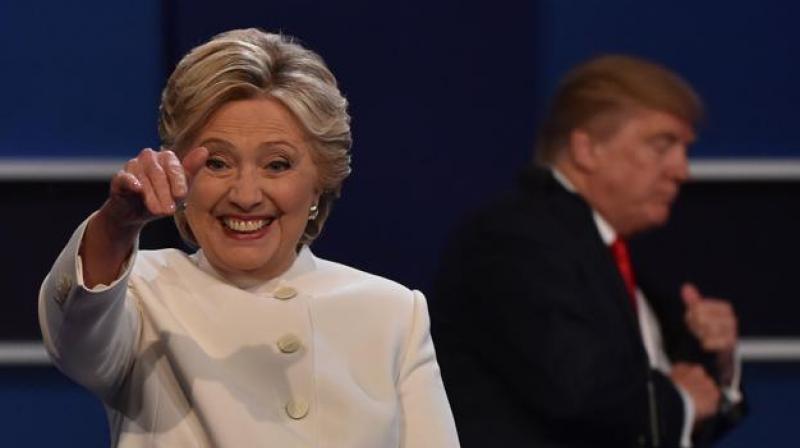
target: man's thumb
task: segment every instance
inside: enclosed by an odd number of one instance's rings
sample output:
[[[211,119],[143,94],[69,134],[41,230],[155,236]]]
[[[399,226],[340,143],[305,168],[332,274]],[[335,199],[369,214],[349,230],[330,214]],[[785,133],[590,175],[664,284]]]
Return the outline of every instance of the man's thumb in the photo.
[[[682,285],[681,290],[681,296],[685,305],[688,308],[702,300],[702,295],[694,284],[687,282]]]

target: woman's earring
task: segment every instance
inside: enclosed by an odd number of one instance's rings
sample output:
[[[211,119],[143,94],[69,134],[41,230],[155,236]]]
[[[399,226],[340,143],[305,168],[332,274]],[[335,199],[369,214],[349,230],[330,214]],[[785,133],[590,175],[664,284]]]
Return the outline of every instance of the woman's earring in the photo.
[[[310,207],[309,212],[308,221],[312,221],[316,219],[319,213],[318,204],[315,204]]]

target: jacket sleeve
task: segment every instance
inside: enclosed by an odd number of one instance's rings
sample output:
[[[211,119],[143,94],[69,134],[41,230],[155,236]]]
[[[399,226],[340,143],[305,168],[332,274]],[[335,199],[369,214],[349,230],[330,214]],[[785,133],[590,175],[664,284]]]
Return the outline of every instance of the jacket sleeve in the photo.
[[[440,371],[430,333],[430,323],[425,297],[418,291],[413,291],[413,308],[411,328],[398,379],[398,384],[403,420],[402,425],[401,448],[455,448],[460,446],[452,414],[441,378]]]
[[[100,285],[90,290],[84,285],[79,248],[89,219],[80,225],[58,257],[41,286],[38,300],[40,325],[46,349],[56,366],[69,377],[103,398],[107,398],[118,388],[132,364],[141,324],[139,312],[133,301],[127,298],[127,282],[138,248],[137,244],[122,274],[110,285]]]
[[[681,299],[667,292],[677,290],[683,282],[682,278],[647,277],[645,269],[640,277],[643,288],[646,292],[648,300],[658,317],[668,356],[674,362],[679,361],[702,364],[710,376],[718,382],[723,392],[723,397],[718,413],[712,418],[704,421],[693,429],[692,435],[693,447],[703,447],[711,445],[740,422],[747,413],[747,404],[741,388],[741,360],[736,355],[734,381],[731,387],[726,387],[721,380],[717,364],[717,354],[703,351],[699,342],[686,325],[684,318],[685,308]]]

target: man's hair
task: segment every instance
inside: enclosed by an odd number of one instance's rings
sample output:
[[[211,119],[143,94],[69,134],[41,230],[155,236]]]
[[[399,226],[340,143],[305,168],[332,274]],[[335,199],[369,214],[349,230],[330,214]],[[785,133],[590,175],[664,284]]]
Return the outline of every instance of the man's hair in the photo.
[[[702,120],[703,108],[700,98],[688,83],[675,73],[658,64],[630,56],[620,55],[606,55],[591,59],[572,69],[561,82],[550,105],[549,111],[540,129],[536,146],[536,162],[543,165],[549,165],[555,162],[562,150],[568,146],[571,132],[580,127],[599,139],[607,137],[617,129],[625,115],[641,107],[671,114],[695,126]]]
[[[163,148],[172,150],[181,158],[193,148],[189,147],[213,114],[226,104],[233,101],[260,98],[272,98],[278,100],[291,111],[311,140],[311,157],[318,169],[319,181],[322,192],[319,200],[317,217],[308,223],[299,244],[309,244],[318,236],[331,210],[334,200],[339,197],[342,183],[350,173],[350,150],[352,142],[347,102],[340,92],[335,78],[323,61],[317,54],[301,46],[290,37],[251,28],[228,31],[193,49],[180,61],[170,77],[162,94],[159,129]],[[178,229],[186,242],[195,246],[195,239],[183,211],[179,210],[174,216]]]

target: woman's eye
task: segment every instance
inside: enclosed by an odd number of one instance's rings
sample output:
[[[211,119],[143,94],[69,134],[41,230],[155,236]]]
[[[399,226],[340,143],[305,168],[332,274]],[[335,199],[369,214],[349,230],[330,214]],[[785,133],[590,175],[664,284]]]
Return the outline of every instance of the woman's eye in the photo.
[[[274,172],[281,172],[286,170],[290,168],[291,164],[285,160],[280,159],[272,161],[267,164],[267,169]]]
[[[226,168],[227,164],[221,159],[212,157],[207,159],[205,164],[207,168],[208,168],[213,171],[218,171]]]

